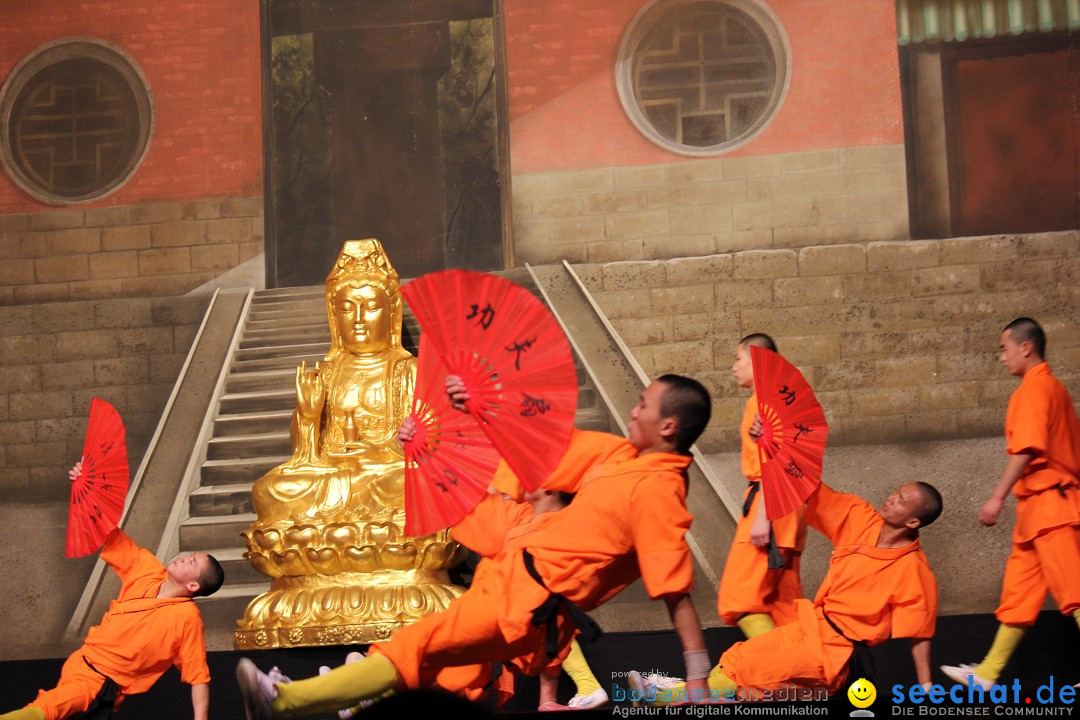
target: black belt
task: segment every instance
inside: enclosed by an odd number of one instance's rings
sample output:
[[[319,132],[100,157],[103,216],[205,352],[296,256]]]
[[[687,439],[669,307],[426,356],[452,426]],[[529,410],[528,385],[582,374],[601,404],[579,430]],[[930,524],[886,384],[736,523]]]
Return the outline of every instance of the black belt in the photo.
[[[776,542],[774,533],[770,522],[770,533],[767,548],[768,561],[767,566],[769,570],[781,569],[785,568],[787,564]],[[742,515],[744,518],[748,516],[754,498],[759,491],[761,482],[759,481],[749,481],[749,490],[742,509]]]
[[[848,638],[822,608],[823,616],[832,629],[843,638],[852,644],[853,652],[848,664],[849,672],[849,679],[855,679],[864,678],[872,682],[876,672],[876,665],[870,648],[865,641],[858,641]]]
[[[546,652],[549,660],[556,657],[558,649],[558,629],[557,620],[561,607],[565,607],[570,620],[580,633],[582,639],[588,642],[595,642],[602,634],[602,630],[596,622],[572,602],[561,595],[549,592],[549,596],[542,604],[532,610],[531,625],[538,627],[546,625]],[[523,551],[523,559],[527,572],[540,586],[547,590],[547,588],[535,567],[534,559],[528,551]]]
[[[104,683],[95,697],[84,711],[71,717],[71,720],[107,720],[112,717],[114,706],[119,694],[119,687],[113,679],[103,674],[87,660],[84,655],[83,660],[90,669],[104,678]]]

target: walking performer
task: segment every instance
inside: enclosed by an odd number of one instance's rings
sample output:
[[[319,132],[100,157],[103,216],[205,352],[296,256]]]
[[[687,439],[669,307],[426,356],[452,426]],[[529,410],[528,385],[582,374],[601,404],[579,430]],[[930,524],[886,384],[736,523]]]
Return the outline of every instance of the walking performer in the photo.
[[[829,568],[813,603],[803,598],[796,601],[797,621],[731,646],[708,677],[711,698],[738,699],[745,696],[740,689],[778,690],[794,684],[807,688],[824,687],[832,695],[853,678],[872,676],[867,648],[893,638],[911,638],[911,651],[919,684],[930,688],[930,643],[935,631],[938,586],[919,542],[919,531],[938,518],[943,505],[938,491],[925,482],[904,483],[877,509],[855,495],[838,493],[822,483],[807,501],[804,517],[806,523],[824,534],[835,545]],[[665,704],[686,699],[681,683],[631,672],[628,679],[639,697]],[[760,435],[760,421],[755,422],[751,435]]]
[[[1002,332],[1000,360],[1011,374],[1023,379],[1010,398],[1005,425],[1008,459],[999,482],[979,513],[979,521],[988,527],[996,524],[1010,489],[1017,499],[1016,520],[1012,538],[1012,551],[1006,563],[1000,604],[995,614],[1000,624],[990,649],[980,665],[941,666],[948,678],[965,685],[971,680],[986,689],[994,685],[1026,629],[1035,623],[1049,590],[1063,614],[1072,615],[1080,625],[1080,491],[1077,486],[1080,469],[1080,430],[1072,399],[1059,380],[1053,376],[1045,359],[1046,339],[1042,327],[1032,318],[1022,317],[1010,322]]]
[[[756,392],[747,401],[740,426],[741,468],[748,481],[742,511],[720,583],[718,598],[718,613],[726,625],[737,625],[748,639],[796,619],[794,600],[803,596],[799,572],[800,557],[805,543],[806,529],[799,510],[771,523],[767,518],[764,498],[761,492],[761,464],[758,446],[748,432],[758,412]],[[743,388],[754,389],[754,375],[750,346],[762,347],[777,353],[775,342],[766,334],[754,333],[738,341],[732,370],[736,383]]]
[[[125,696],[146,692],[171,665],[178,667],[183,682],[190,684],[194,720],[208,719],[210,674],[207,665],[202,617],[192,598],[212,594],[219,589],[225,576],[216,559],[205,553],[183,553],[164,567],[153,554],[139,547],[117,527],[107,537],[99,555],[122,580],[122,589],[98,625],[90,629],[82,647],[65,660],[56,688],[41,691],[28,706],[0,716],[0,720],[59,720],[72,717],[90,708],[98,713],[86,717],[107,719]],[[69,473],[73,480],[82,473],[80,462]]]
[[[373,645],[373,652],[365,661],[339,667],[327,675],[285,684],[275,683],[247,660],[239,662],[237,673],[249,720],[300,716],[345,707],[392,690],[426,686],[439,668],[521,658],[531,675],[566,655],[576,627],[590,622],[583,612],[593,609],[641,577],[651,598],[664,600],[686,658],[689,691],[705,695],[709,664],[700,622],[689,595],[693,585],[692,557],[684,536],[692,519],[685,506],[690,447],[707,425],[711,405],[707,391],[696,380],[667,374],[648,385],[631,414],[627,433],[638,457],[597,465],[585,473],[573,503],[495,558],[477,583],[447,608],[398,631],[390,640]]]

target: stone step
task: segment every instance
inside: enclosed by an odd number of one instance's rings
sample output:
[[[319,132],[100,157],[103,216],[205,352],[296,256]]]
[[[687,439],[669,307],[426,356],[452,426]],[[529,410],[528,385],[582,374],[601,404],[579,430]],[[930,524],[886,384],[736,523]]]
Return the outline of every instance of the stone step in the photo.
[[[601,432],[613,432],[614,428],[609,415],[606,410],[599,408],[590,408],[586,409],[579,409],[575,416],[575,427],[584,430],[589,430]]]
[[[303,286],[267,289],[256,291],[253,296],[253,303],[272,302],[279,302],[283,300],[293,299],[307,297],[318,297],[320,298],[325,296],[326,288],[321,285],[314,285],[310,286]]]
[[[226,394],[279,390],[283,388],[295,388],[296,363],[279,368],[254,371],[230,372],[226,379],[225,390]]]
[[[321,343],[328,348],[330,341],[329,329],[323,328],[321,333],[307,332],[303,330],[288,330],[269,333],[261,333],[254,337],[243,336],[238,345],[239,350],[264,347],[275,347],[295,345],[303,345]]]
[[[225,574],[225,585],[235,587],[243,585],[261,585],[270,583],[270,578],[257,571],[244,556],[245,552],[244,548],[219,549],[211,552],[221,565]]]
[[[203,463],[200,469],[200,486],[206,486],[246,483],[250,487],[255,481],[269,470],[283,463],[291,457],[291,453],[286,455],[220,460],[209,460]]]
[[[194,517],[219,517],[254,513],[251,483],[237,483],[239,484],[216,485],[200,487],[193,491],[189,497],[189,516]]]
[[[258,518],[253,512],[224,518],[214,516],[189,518],[180,525],[180,551],[197,551],[212,552],[219,549],[242,547],[243,542],[239,535]]]
[[[286,343],[274,345],[268,344],[267,346],[238,349],[233,357],[236,362],[270,358],[289,357],[300,354],[317,354],[321,359],[329,349],[329,341],[321,342],[313,342],[309,339],[302,343]]]
[[[284,324],[275,324],[258,328],[245,327],[242,337],[242,343],[249,347],[257,341],[270,340],[284,336],[302,338],[309,342],[325,338],[326,342],[330,342],[330,331],[327,323],[307,322],[306,323]]]
[[[290,425],[292,410],[280,411],[274,411],[221,415],[214,420],[213,434],[214,438],[242,435],[254,435],[262,433],[287,431]]]
[[[207,460],[216,460],[252,458],[291,454],[290,433],[286,430],[270,433],[265,433],[241,436],[214,437],[208,442],[206,456]]]
[[[254,372],[287,369],[294,373],[296,368],[302,360],[310,367],[323,360],[325,353],[298,353],[291,355],[234,362],[230,370],[230,375],[248,372]]]
[[[222,414],[250,413],[254,412],[292,409],[295,405],[295,387],[289,387],[274,391],[259,391],[235,393],[227,393],[221,397],[218,411]]]

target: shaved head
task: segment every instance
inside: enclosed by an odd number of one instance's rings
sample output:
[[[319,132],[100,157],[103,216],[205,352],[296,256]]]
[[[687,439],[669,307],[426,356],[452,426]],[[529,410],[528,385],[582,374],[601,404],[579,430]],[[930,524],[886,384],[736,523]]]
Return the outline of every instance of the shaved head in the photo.
[[[1030,342],[1034,353],[1041,359],[1045,358],[1046,337],[1043,330],[1037,321],[1028,317],[1021,317],[1012,321],[1004,328],[1003,332],[1008,331],[1013,342],[1019,345],[1025,342]]]
[[[922,496],[923,502],[922,506],[919,511],[914,514],[920,520],[920,527],[925,527],[933,523],[941,514],[943,507],[943,500],[939,491],[933,486],[925,482],[919,481],[915,483]]]
[[[769,335],[762,333],[753,333],[746,336],[739,341],[738,345],[756,346],[770,350],[774,352],[779,352],[774,340]]]

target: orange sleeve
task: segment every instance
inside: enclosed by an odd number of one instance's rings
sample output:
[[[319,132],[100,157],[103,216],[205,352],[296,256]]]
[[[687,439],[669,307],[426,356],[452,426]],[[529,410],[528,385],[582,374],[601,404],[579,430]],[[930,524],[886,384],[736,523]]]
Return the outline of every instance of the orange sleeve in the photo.
[[[761,476],[761,467],[759,450],[756,443],[749,434],[749,428],[753,423],[755,416],[758,412],[758,406],[755,393],[747,400],[739,430],[741,445],[741,471],[750,481],[759,480]]]
[[[493,557],[502,549],[507,532],[513,527],[532,518],[532,506],[504,499],[500,495],[488,494],[460,521],[451,530],[453,539],[484,557]]]
[[[822,533],[836,546],[861,542],[869,529],[876,526],[880,517],[872,506],[864,500],[855,495],[838,493],[822,482],[808,500],[803,518],[806,524]]]
[[[192,685],[210,683],[210,675],[206,659],[206,651],[203,625],[200,613],[197,608],[192,607],[193,614],[185,619],[176,659],[174,663],[180,672],[182,681]]]
[[[650,598],[655,599],[668,594],[689,593],[695,584],[692,557],[684,536],[691,526],[692,517],[686,509],[683,497],[671,491],[671,485],[648,478],[636,485],[631,496],[631,527],[641,576]]]
[[[574,428],[566,451],[556,468],[542,485],[543,489],[572,493],[576,493],[586,472],[596,465],[633,459],[636,455],[636,451],[625,438],[609,433],[581,430]],[[518,500],[523,499],[524,489],[517,477],[505,462],[500,462],[493,479],[496,490]]]
[[[148,551],[138,546],[119,528],[115,528],[107,537],[99,557],[106,562],[117,574],[125,585],[138,578],[161,571],[162,566],[155,556]]]
[[[1020,386],[1011,399],[1006,418],[1007,452],[1011,455],[1023,453],[1030,454],[1040,457],[1045,455],[1049,444],[1049,416],[1051,408],[1051,397],[1047,388],[1037,382],[1038,378],[1034,378],[1032,382]]]
[[[925,559],[920,559],[917,571],[909,575],[905,586],[892,605],[892,626],[891,637],[896,638],[930,639],[935,636],[937,609],[937,585],[936,580]]]

